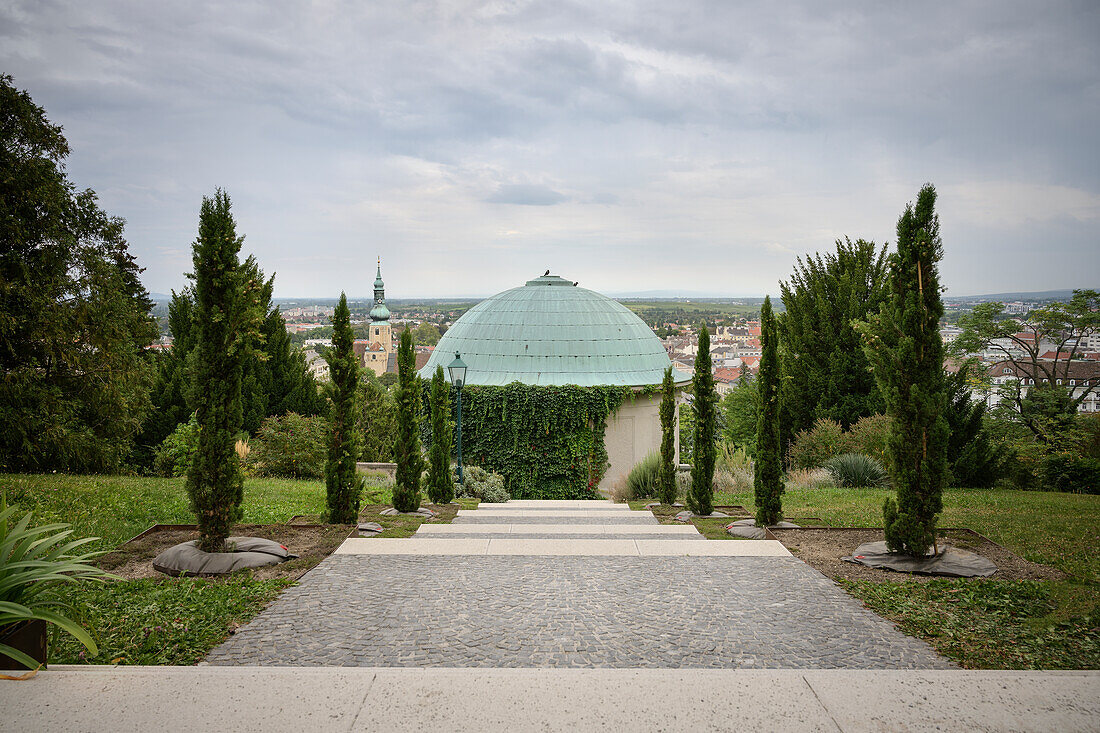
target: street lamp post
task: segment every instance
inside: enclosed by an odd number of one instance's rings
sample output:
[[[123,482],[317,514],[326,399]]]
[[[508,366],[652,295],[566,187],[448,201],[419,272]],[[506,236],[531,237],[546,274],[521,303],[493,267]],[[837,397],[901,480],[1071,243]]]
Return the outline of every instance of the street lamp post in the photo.
[[[461,391],[464,383],[467,366],[460,358],[460,354],[456,350],[455,359],[447,366],[451,382],[455,386],[457,393],[456,428],[457,452],[457,471],[459,484],[463,484],[462,447],[461,408]]]

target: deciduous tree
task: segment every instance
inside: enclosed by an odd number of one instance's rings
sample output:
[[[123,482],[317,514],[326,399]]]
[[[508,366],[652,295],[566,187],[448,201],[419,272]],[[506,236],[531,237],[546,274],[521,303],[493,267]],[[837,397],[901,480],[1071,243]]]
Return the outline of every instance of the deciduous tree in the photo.
[[[938,217],[935,213],[936,191],[930,183],[921,188],[915,207],[908,204],[897,225],[897,251],[889,258],[889,297],[878,314],[859,327],[865,338],[864,348],[892,420],[889,444],[892,480],[898,496],[884,501],[885,536],[889,550],[922,557],[934,544],[937,518],[942,509],[942,491],[946,475],[946,461],[949,430],[944,414],[947,400],[944,381],[944,351],[938,325],[943,313],[937,264],[942,256]]]
[[[956,357],[988,351],[1000,355],[999,367],[1009,366],[1019,379],[1010,380],[1000,387],[1001,401],[1042,443],[1055,443],[1067,420],[1071,421],[1081,404],[1100,388],[1096,380],[1075,380],[1080,383],[1070,387],[1070,372],[1076,359],[1080,359],[1083,341],[1100,332],[1100,292],[1093,290],[1075,290],[1069,302],[1055,302],[1036,308],[1020,319],[1006,317],[1004,304],[998,302],[977,304],[971,313],[962,315],[958,321],[963,332],[952,342],[951,351]],[[1030,385],[1022,384],[1023,380],[1030,380]]]
[[[346,294],[342,293],[334,312],[333,319],[334,328],[333,345],[326,355],[331,377],[330,398],[331,410],[325,471],[328,522],[340,524],[353,524],[357,522],[363,481],[356,473],[356,462],[360,451],[356,423],[359,416],[357,402],[360,365],[353,350],[353,340]]]
[[[53,125],[28,94],[14,87],[11,76],[0,75],[0,375],[0,470],[21,471],[61,470],[90,472],[117,471],[126,459],[149,405],[148,393],[156,368],[147,348],[156,337],[156,324],[149,314],[152,305],[139,279],[140,271],[123,236],[124,222],[101,211],[93,190],[78,191],[66,176],[64,163],[70,151],[60,127]]]

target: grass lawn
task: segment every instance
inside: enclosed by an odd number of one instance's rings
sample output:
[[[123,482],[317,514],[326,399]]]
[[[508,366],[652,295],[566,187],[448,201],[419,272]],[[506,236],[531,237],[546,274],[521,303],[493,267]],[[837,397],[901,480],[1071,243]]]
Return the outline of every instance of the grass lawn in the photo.
[[[928,640],[939,652],[968,668],[1052,669],[1063,668],[1100,668],[1100,515],[1100,496],[1002,490],[950,489],[945,491],[940,526],[971,528],[1030,561],[1056,567],[1072,577],[1064,581],[1017,581],[946,579],[925,583],[909,581],[882,583],[842,580],[842,587],[878,613],[896,622],[904,631]],[[882,503],[891,490],[835,489],[794,490],[782,496],[785,516],[820,516],[825,526],[882,527]],[[751,510],[755,502],[752,493],[716,495],[716,504],[740,504]]]
[[[257,579],[242,573],[223,579],[187,579],[161,578],[75,585],[62,590],[74,616],[93,632],[101,651],[89,659],[80,644],[67,634],[55,634],[50,644],[50,663],[145,664],[195,664],[234,628],[256,616],[291,581],[284,579]],[[103,539],[93,549],[111,550],[154,524],[194,524],[194,518],[187,506],[185,480],[153,477],[0,474],[0,489],[10,502],[33,512],[35,525],[59,521],[73,525],[76,536],[96,536]],[[242,523],[282,523],[299,514],[317,518],[325,508],[325,488],[321,481],[248,478],[245,482]],[[368,518],[393,526],[393,537],[407,534],[421,522],[404,517],[372,517]],[[364,502],[389,503],[389,493],[368,485]]]

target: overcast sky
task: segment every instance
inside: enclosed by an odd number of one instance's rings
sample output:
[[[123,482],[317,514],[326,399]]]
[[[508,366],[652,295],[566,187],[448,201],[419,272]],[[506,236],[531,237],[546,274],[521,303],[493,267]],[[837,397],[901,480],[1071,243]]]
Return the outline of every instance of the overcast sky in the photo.
[[[863,3],[610,2],[152,2],[0,0],[0,66],[63,128],[73,149],[67,171],[78,186],[96,189],[106,210],[127,220],[127,237],[154,292],[183,286],[202,197],[221,185],[229,192],[245,247],[276,280],[277,297],[367,295],[380,255],[389,297],[488,295],[550,270],[606,293],[659,290],[720,295],[775,294],[800,254],[829,249],[843,235],[893,243],[897,218],[925,181],[937,185],[945,254],[941,280],[954,295],[1100,285],[1100,2],[869,2]]]

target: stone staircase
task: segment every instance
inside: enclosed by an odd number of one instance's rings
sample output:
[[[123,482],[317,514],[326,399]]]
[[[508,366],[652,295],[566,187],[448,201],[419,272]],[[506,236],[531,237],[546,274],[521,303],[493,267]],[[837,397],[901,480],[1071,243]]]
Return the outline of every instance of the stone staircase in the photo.
[[[780,543],[772,541],[708,541],[690,524],[663,525],[649,511],[633,511],[626,505],[603,500],[514,500],[506,503],[483,503],[475,510],[460,510],[450,524],[422,524],[413,537],[402,539],[372,538],[353,538],[346,541],[336,554],[465,555],[583,555],[650,556],[691,555],[724,556],[790,556]]]

